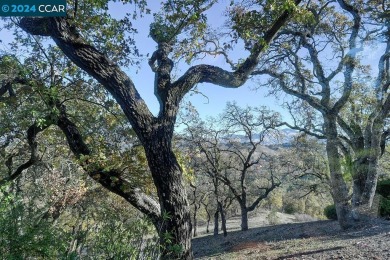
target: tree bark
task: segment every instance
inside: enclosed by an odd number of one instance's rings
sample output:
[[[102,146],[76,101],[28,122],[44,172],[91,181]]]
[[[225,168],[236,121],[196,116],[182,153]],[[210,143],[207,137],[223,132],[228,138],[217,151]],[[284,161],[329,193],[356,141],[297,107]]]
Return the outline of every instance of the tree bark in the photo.
[[[101,184],[104,187],[110,191],[122,197],[139,210],[151,219],[157,230],[159,230],[161,221],[161,212],[159,207],[160,205],[152,198],[144,193],[138,188],[134,188],[132,184],[125,179],[121,177],[121,171],[114,169],[108,171],[103,170],[105,169],[93,167],[92,171],[89,168],[89,162],[88,161],[81,163],[81,165],[90,177]],[[67,140],[70,149],[78,159],[82,155],[87,156],[91,155],[91,151],[84,141],[82,136],[76,125],[71,121],[69,119],[66,114],[66,110],[65,106],[60,106],[61,113],[56,123],[58,127],[62,130]]]
[[[206,233],[209,233],[209,229],[210,221],[211,217],[209,213],[207,216],[207,218]]]
[[[224,237],[228,236],[227,235],[226,217],[225,212],[223,206],[221,202],[218,202],[218,207],[221,217],[221,228],[223,232]]]
[[[359,147],[355,144],[355,154],[357,154],[356,159],[353,163],[353,197],[352,201],[354,206],[358,212],[364,215],[371,215],[370,213],[376,190],[376,186],[379,173],[378,174],[379,161],[382,155],[382,148],[381,146],[384,141],[383,138],[385,138],[383,135],[384,122],[380,116],[368,122],[364,134],[359,138],[364,139],[364,144]],[[372,115],[374,118],[374,111]]]
[[[351,127],[341,120],[341,125],[353,141],[353,148],[358,157],[355,161],[354,174],[354,194],[353,203],[355,207],[371,208],[375,194],[378,176],[378,167],[379,161],[384,152],[386,144],[386,139],[389,134],[389,130],[385,130],[385,120],[388,116],[390,112],[390,96],[387,92],[390,85],[389,75],[390,59],[390,41],[387,41],[386,48],[384,52],[379,59],[378,66],[378,72],[374,88],[376,89],[376,100],[375,109],[370,113],[363,132],[361,127],[355,122],[350,123]],[[390,30],[390,26],[388,24],[386,30],[388,35]]]
[[[248,211],[246,207],[244,206],[246,205],[241,205],[241,231],[245,231],[248,230]]]
[[[198,211],[197,205],[194,206],[193,219],[192,225],[193,231],[193,237],[197,237],[197,209]]]
[[[202,205],[204,205],[207,216],[207,222],[206,229],[206,233],[209,233],[209,227],[211,219],[211,215],[205,204]]]
[[[369,164],[368,159],[366,155],[362,155],[364,156],[358,156],[358,157],[353,163],[352,167],[353,189],[352,205],[355,207],[359,207],[363,203],[362,200],[362,196],[364,191],[366,179],[367,179],[367,175]],[[365,152],[364,150],[360,152],[363,154]]]
[[[214,214],[214,231],[213,235],[216,236],[218,235],[219,231],[219,210],[218,207]]]
[[[382,137],[384,122],[380,116],[375,120],[374,120],[371,132],[371,149],[369,150],[370,154],[368,159],[369,163],[368,168],[364,191],[362,195],[362,203],[367,205],[371,209],[372,204],[375,194],[377,183],[378,176],[379,160],[381,156],[381,137]]]
[[[162,248],[162,259],[170,259],[174,258],[183,259],[192,259],[191,236],[191,220],[189,206],[181,169],[172,150],[169,135],[165,134],[170,131],[161,130],[154,133],[145,143],[145,151],[148,162],[157,191],[159,199],[162,217],[163,216],[162,225],[159,231],[160,241]],[[176,252],[173,248],[180,248],[180,252]],[[172,237],[172,239],[166,239],[166,234]]]
[[[326,148],[330,173],[332,190],[332,194],[335,205],[339,223],[342,229],[347,229],[353,227],[355,223],[352,212],[352,208],[349,202],[348,188],[343,178],[340,159],[340,155],[338,151],[338,147],[337,126],[336,119],[334,116],[324,115],[325,131],[327,139]]]

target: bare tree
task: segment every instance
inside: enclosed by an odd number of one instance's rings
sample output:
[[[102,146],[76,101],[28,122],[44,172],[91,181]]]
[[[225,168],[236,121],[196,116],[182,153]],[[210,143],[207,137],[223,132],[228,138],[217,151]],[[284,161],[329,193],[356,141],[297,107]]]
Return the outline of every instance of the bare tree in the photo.
[[[204,181],[208,179],[210,188],[212,191],[213,197],[215,201],[214,222],[214,235],[218,235],[219,231],[219,215],[221,218],[221,227],[225,237],[227,235],[226,220],[226,209],[229,204],[229,191],[227,191],[220,179],[220,176],[225,166],[224,164],[222,151],[219,149],[220,139],[224,133],[224,131],[202,128],[200,120],[198,117],[194,118],[190,116],[189,121],[185,121],[181,122],[187,126],[186,131],[188,136],[185,135],[180,137],[184,142],[182,149],[186,149],[190,151],[191,157],[191,164],[198,179],[202,179]]]
[[[241,224],[241,230],[248,230],[248,212],[252,211],[257,207],[261,200],[265,199],[271,191],[281,184],[279,179],[276,173],[269,169],[264,170],[261,167],[267,159],[265,154],[261,150],[261,145],[265,139],[270,137],[271,133],[276,133],[275,126],[278,121],[278,115],[269,111],[264,108],[259,109],[248,107],[244,109],[239,107],[235,103],[227,105],[225,112],[221,115],[219,120],[214,118],[209,120],[209,123],[198,121],[197,124],[187,124],[188,141],[196,145],[196,147],[206,160],[203,164],[205,168],[210,167],[209,174],[215,184],[221,183],[227,186],[234,198],[240,206],[242,219]],[[253,201],[249,202],[251,197],[253,197]],[[252,180],[248,184],[248,179]]]
[[[197,230],[197,215],[198,211],[201,207],[203,204],[201,203],[205,201],[208,196],[209,198],[210,191],[204,189],[204,188],[209,186],[205,183],[203,182],[198,184],[190,183],[190,187],[192,188],[192,193],[190,197],[190,204],[192,207],[192,214],[193,216],[192,221],[193,237],[195,237],[198,235]]]

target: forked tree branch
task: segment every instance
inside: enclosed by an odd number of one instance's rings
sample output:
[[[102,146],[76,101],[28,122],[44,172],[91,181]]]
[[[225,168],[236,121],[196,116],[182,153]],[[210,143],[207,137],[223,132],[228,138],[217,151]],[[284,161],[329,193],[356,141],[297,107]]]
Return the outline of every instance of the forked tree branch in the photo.
[[[142,143],[146,137],[146,131],[154,121],[153,116],[138,93],[132,81],[117,65],[112,63],[108,58],[85,40],[69,22],[66,18],[29,18],[25,17],[20,21],[19,26],[24,30],[32,35],[49,36],[53,39],[62,51],[77,65],[101,83],[113,96],[122,108]],[[184,95],[189,91],[198,83],[206,82],[226,87],[238,87],[244,84],[258,63],[261,54],[276,35],[280,28],[284,26],[292,14],[292,10],[285,10],[268,30],[264,32],[263,37],[254,45],[248,58],[239,66],[237,70],[230,72],[218,67],[210,65],[200,65],[191,67],[186,73],[175,82],[171,84],[170,93],[164,92],[164,96],[170,95],[170,99],[174,108],[178,106]],[[163,116],[172,117],[171,113],[176,113],[177,109],[173,109]],[[302,0],[296,0],[294,4],[298,5]],[[158,97],[164,101],[165,97]],[[170,83],[169,78],[166,83]],[[165,75],[168,72],[164,70]]]
[[[145,137],[145,133],[141,130],[147,129],[147,127],[152,122],[153,116],[140,96],[135,87],[131,79],[121,70],[119,66],[115,64],[107,57],[90,44],[86,42],[66,18],[23,18],[20,22],[19,26],[24,30],[32,35],[49,36],[53,39],[66,56],[74,62],[78,66],[94,78],[105,87],[116,100],[123,110],[141,140]]]
[[[116,169],[106,170],[102,167],[91,167],[91,162],[87,159],[86,161],[82,161],[81,164],[88,175],[98,182],[104,187],[110,191],[122,197],[139,210],[150,218],[156,224],[158,224],[160,220],[160,208],[159,203],[136,187],[122,176],[122,172]],[[91,151],[85,143],[81,134],[77,127],[66,115],[63,107],[61,113],[58,119],[57,124],[66,137],[69,146],[71,150],[75,155],[78,158],[91,155]]]
[[[1,179],[0,182],[0,186],[5,184],[6,183],[14,180],[19,177],[22,173],[37,162],[39,161],[37,147],[38,144],[36,140],[38,134],[48,128],[51,124],[45,124],[44,126],[40,126],[39,127],[37,123],[35,123],[29,127],[27,131],[27,141],[30,148],[30,156],[29,160],[22,164],[11,174],[5,178]],[[49,118],[47,118],[47,122],[51,122]],[[12,163],[12,161],[11,161],[7,163]],[[9,165],[10,168],[13,165]]]

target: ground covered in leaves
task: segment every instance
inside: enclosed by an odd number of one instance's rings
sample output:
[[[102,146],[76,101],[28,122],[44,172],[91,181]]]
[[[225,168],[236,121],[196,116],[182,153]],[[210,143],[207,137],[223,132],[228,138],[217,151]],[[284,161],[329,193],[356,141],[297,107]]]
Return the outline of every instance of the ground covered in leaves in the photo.
[[[318,221],[302,223],[290,223],[286,224],[253,228],[245,232],[237,231],[229,232],[228,237],[207,235],[193,239],[193,243],[194,255],[196,259],[297,259],[366,259],[384,260],[390,259],[390,221],[379,219],[374,219],[354,229],[346,231],[341,231],[336,221]]]

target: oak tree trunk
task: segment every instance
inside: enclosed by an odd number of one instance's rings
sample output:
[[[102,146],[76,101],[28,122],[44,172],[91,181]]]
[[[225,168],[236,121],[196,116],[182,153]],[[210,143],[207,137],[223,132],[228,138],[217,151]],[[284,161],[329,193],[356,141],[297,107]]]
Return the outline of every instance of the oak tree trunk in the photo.
[[[195,204],[194,208],[193,217],[192,229],[193,227],[193,237],[196,237],[197,235],[197,212],[198,208]]]
[[[371,216],[373,199],[375,195],[378,176],[379,161],[382,154],[382,148],[381,146],[384,140],[382,140],[384,122],[380,117],[373,120],[373,124],[368,124],[365,130],[364,141],[364,146],[358,154],[358,158],[354,161],[353,174],[354,183],[353,190],[353,205],[360,217],[367,217]]]
[[[205,207],[206,212],[207,216],[207,222],[206,229],[206,233],[209,233],[209,227],[211,219],[211,215],[209,211],[208,212],[207,207]]]
[[[337,129],[336,118],[331,116],[324,117],[325,121],[326,136],[327,138],[326,149],[328,160],[330,174],[331,180],[332,194],[335,205],[339,223],[342,229],[347,229],[355,225],[355,220],[352,213],[352,208],[349,201],[348,188],[343,178],[340,159],[340,155],[338,149]]]
[[[221,228],[223,232],[223,234],[226,238],[227,234],[226,219],[226,217],[223,206],[221,202],[218,202],[218,209],[220,213],[221,217]]]
[[[219,210],[217,209],[214,214],[214,231],[213,235],[216,236],[218,235],[219,231]]]
[[[363,203],[362,200],[362,196],[364,191],[366,179],[367,179],[368,166],[369,164],[368,159],[366,155],[359,157],[353,162],[352,174],[353,180],[353,195],[352,202],[354,207],[358,207]],[[364,151],[360,152],[364,154]]]
[[[248,230],[248,211],[245,206],[241,205],[241,230],[244,231]]]
[[[171,148],[169,137],[165,136],[165,131],[160,131],[160,134],[157,133],[147,140],[145,140],[145,152],[155,185],[156,186],[163,218],[159,233],[162,252],[161,259],[192,259],[191,236],[191,220],[188,201],[184,185],[182,171]]]
[[[375,194],[377,183],[379,173],[378,170],[379,166],[379,162],[381,155],[381,139],[383,130],[383,120],[379,119],[374,121],[371,132],[371,143],[368,168],[364,191],[362,195],[362,203],[368,206],[368,208],[371,208]]]

